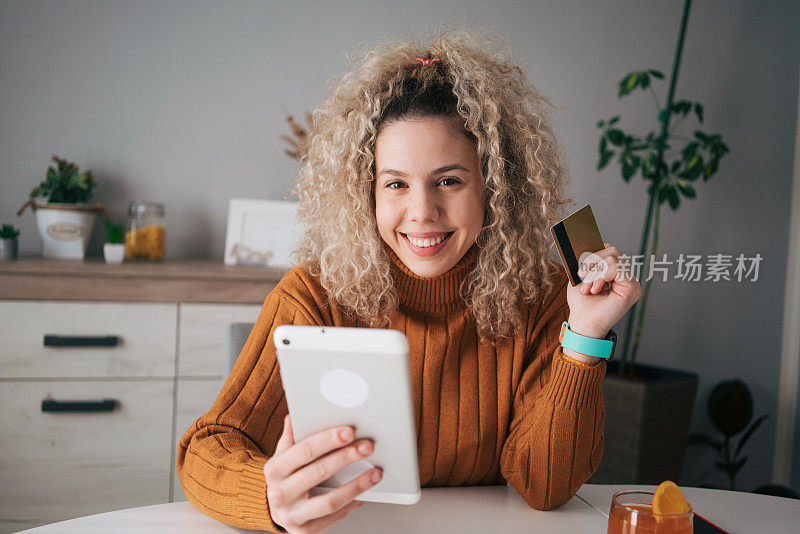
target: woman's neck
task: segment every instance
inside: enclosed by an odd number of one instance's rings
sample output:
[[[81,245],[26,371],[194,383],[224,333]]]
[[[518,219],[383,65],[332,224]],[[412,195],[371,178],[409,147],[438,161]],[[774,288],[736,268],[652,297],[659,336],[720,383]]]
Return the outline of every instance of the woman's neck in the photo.
[[[441,275],[427,278],[416,275],[405,265],[391,248],[385,245],[384,247],[391,261],[396,290],[403,308],[427,314],[445,314],[464,307],[464,302],[460,295],[460,290],[462,283],[469,273],[477,258],[478,252],[478,247],[474,244],[451,269]]]

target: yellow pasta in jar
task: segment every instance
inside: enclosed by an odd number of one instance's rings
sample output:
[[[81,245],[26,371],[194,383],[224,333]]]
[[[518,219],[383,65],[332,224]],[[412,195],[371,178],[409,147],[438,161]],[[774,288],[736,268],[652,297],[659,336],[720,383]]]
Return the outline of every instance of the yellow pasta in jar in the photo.
[[[126,258],[162,259],[164,255],[165,241],[165,236],[164,227],[160,225],[151,225],[140,228],[134,229],[127,232],[125,238],[125,254]]]

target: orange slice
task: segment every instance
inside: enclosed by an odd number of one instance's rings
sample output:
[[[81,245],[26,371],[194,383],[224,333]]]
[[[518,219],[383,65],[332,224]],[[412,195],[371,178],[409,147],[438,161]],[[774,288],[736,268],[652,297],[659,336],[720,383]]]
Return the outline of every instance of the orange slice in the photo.
[[[691,506],[685,499],[678,486],[673,481],[664,481],[659,485],[654,494],[652,507],[654,514],[683,514],[687,513],[691,510]]]

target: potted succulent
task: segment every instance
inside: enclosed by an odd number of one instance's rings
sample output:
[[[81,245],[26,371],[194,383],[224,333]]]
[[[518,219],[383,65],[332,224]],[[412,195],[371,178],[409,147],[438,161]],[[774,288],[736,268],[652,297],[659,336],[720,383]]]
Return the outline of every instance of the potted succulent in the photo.
[[[35,212],[40,236],[43,244],[43,257],[50,259],[83,259],[97,212],[107,213],[102,205],[91,202],[93,189],[96,184],[89,170],[81,173],[76,164],[53,154],[52,159],[56,165],[48,167],[44,181],[32,189],[28,201],[16,212],[19,217],[29,205]]]
[[[604,455],[590,483],[657,484],[664,480],[676,480],[680,478],[698,382],[697,374],[634,363],[643,324],[643,318],[652,277],[643,282],[643,298],[630,309],[618,362],[610,362],[603,390],[606,414]],[[648,185],[648,204],[639,256],[649,258],[655,256],[658,241],[659,211],[662,204],[668,204],[673,211],[681,205],[681,197],[692,199],[697,195],[693,185],[701,176],[704,183],[717,172],[720,159],[728,150],[720,135],[696,130],[692,139],[674,132],[682,120],[696,118],[699,124],[703,122],[703,107],[699,102],[675,101],[674,96],[690,4],[687,0],[684,5],[677,48],[665,104],[661,104],[653,86],[666,77],[655,68],[632,72],[620,79],[618,97],[623,98],[639,89],[650,92],[656,106],[658,128],[643,137],[622,131],[619,115],[597,122],[600,130],[598,171],[613,161],[618,163],[622,178],[626,183],[639,173]]]
[[[0,227],[0,261],[12,261],[17,259],[18,253],[18,242],[19,230],[10,224],[3,224]]]
[[[106,241],[104,245],[104,255],[106,263],[122,263],[125,255],[125,248],[124,239],[125,233],[123,223],[115,223],[110,219],[105,219],[106,235]]]

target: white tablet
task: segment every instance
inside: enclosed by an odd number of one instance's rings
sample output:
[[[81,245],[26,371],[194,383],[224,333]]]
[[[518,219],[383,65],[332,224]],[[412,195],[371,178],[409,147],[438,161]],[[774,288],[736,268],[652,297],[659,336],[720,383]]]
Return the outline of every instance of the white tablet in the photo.
[[[327,493],[375,466],[383,470],[382,481],[358,496],[357,500],[401,504],[415,504],[421,497],[420,491],[413,410],[408,359],[408,344],[406,336],[400,331],[362,328],[326,327],[283,325],[275,330],[274,339],[296,443],[317,432],[336,426],[350,425],[355,428],[356,439],[369,438],[374,441],[374,452],[367,459],[353,463],[312,490],[312,494]]]

